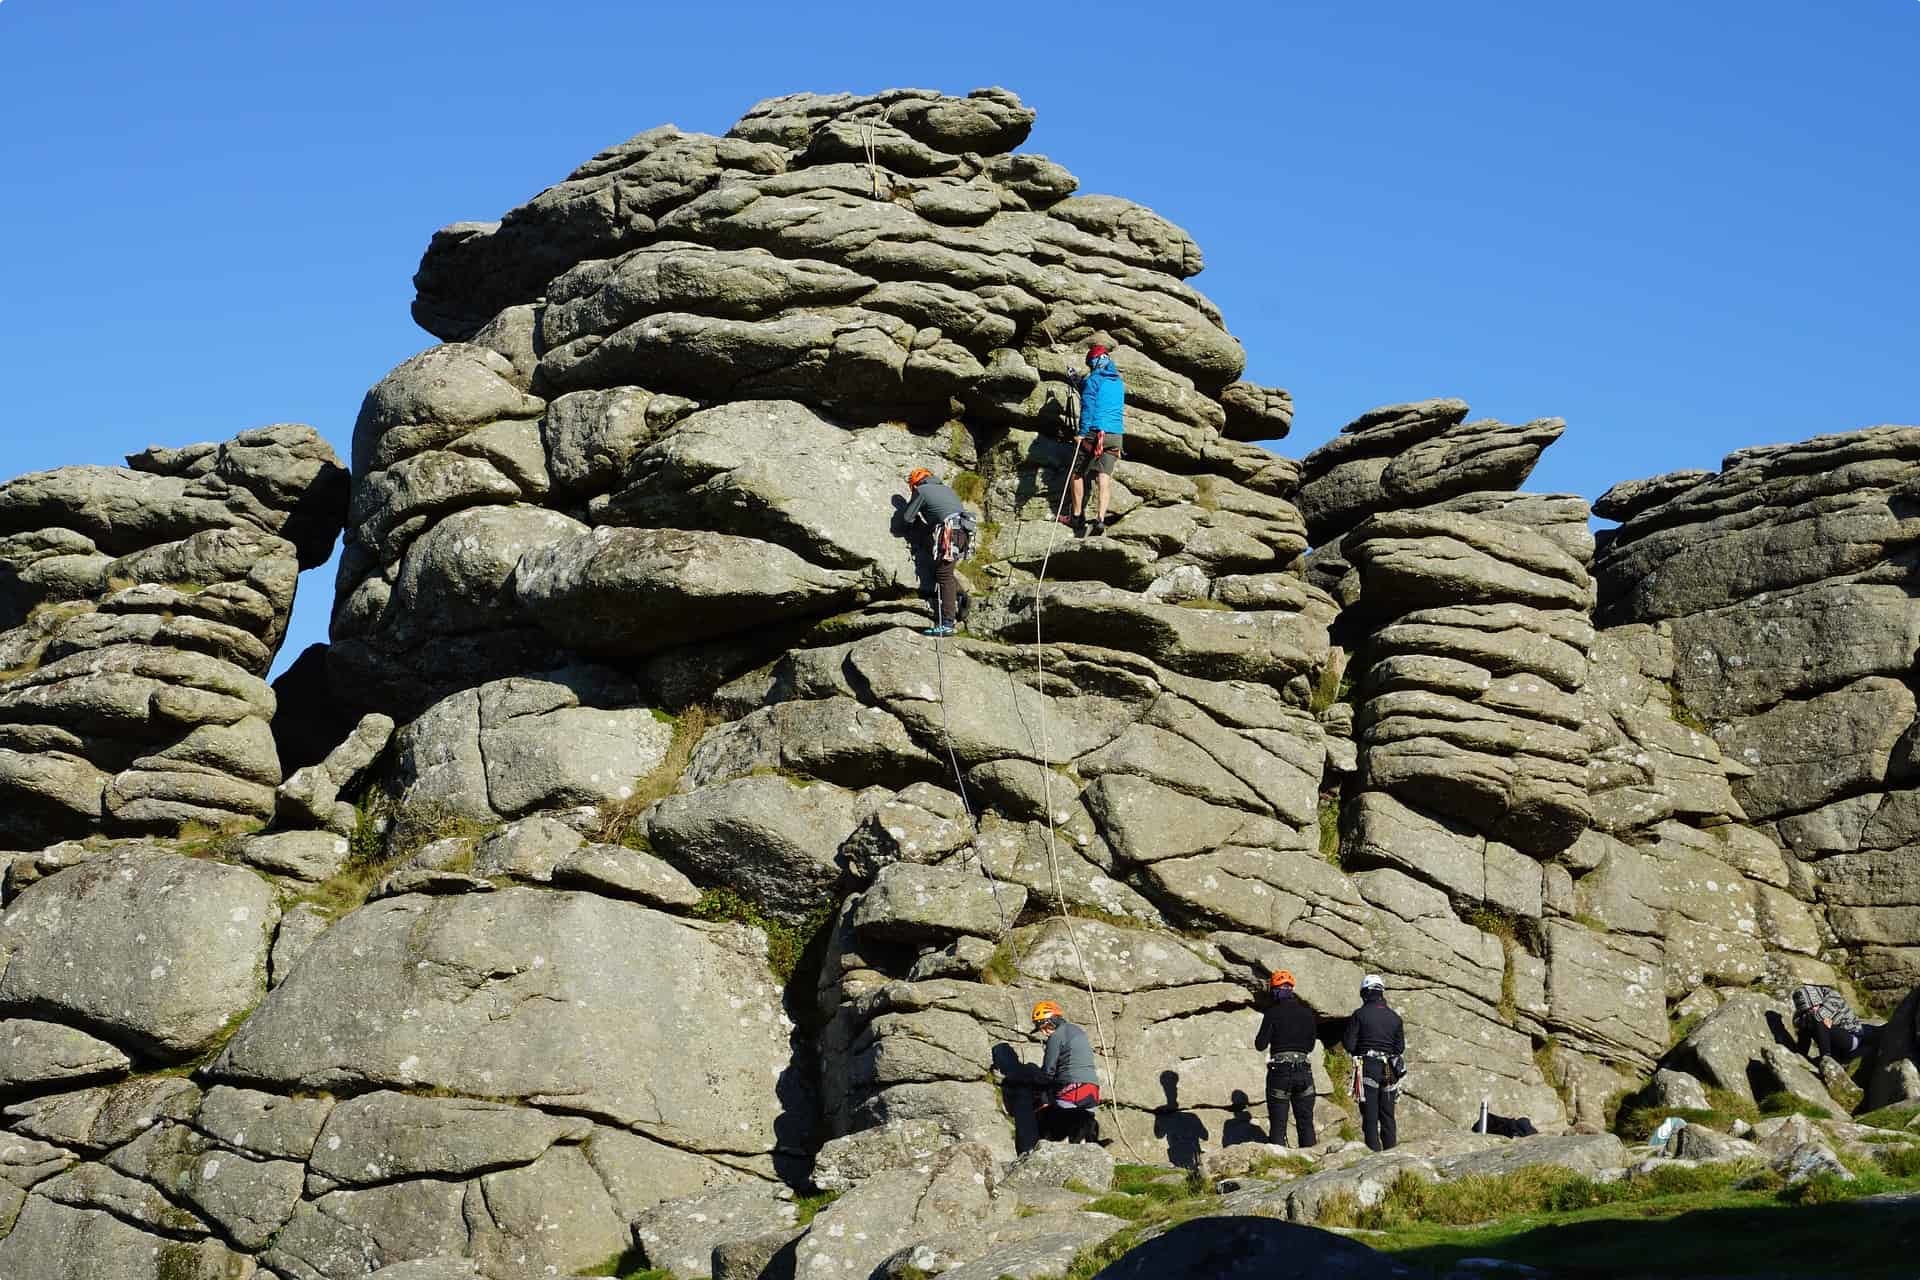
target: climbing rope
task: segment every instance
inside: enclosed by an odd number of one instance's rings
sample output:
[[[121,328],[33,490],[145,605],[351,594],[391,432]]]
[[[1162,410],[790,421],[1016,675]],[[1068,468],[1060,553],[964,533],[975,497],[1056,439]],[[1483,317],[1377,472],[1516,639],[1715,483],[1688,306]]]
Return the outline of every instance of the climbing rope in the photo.
[[[1036,744],[1016,694],[1013,705],[1041,765],[1046,823],[1046,845],[1055,906],[1082,972],[1100,1051],[1108,1060],[1109,1088],[1103,1092],[1103,1100],[1113,1121],[1115,1132],[1136,1162],[1145,1163],[1125,1131],[1117,1101],[1118,1052],[1113,1043],[1108,1039],[1091,971],[1066,904],[1064,884],[1059,867],[1055,810],[1052,802],[1050,746],[1046,717],[1047,692],[1043,628],[1043,592],[1050,558],[1057,541],[1080,452],[1077,442],[1069,459],[1058,504],[1036,578],[1033,599],[1035,630],[1034,646],[1040,732]],[[1073,400],[1069,400],[1069,423],[1077,421]]]
[[[1106,1060],[1107,1082],[1102,1099],[1120,1141],[1136,1162],[1144,1162],[1127,1134],[1117,1099],[1118,1050],[1106,1034],[1105,1022],[1091,969],[1066,906],[1066,895],[1058,857],[1057,823],[1052,797],[1049,735],[1046,722],[1046,678],[1042,601],[1047,570],[1058,536],[1080,454],[1077,444],[1071,453],[1034,587],[1036,689],[1040,727],[1038,736],[1022,710],[1012,669],[1006,671],[1016,715],[1041,766],[1046,825],[1046,846],[1054,905],[1081,971],[1091,1010],[1099,1055]],[[973,837],[974,857],[987,879],[1004,932],[1012,927],[999,893],[1000,886],[980,845],[979,827],[953,743],[946,700],[943,637],[934,637],[943,744]],[[1077,424],[1077,406],[1071,396],[1068,401],[1069,428]],[[866,131],[870,174],[874,163],[871,126]],[[1055,353],[1059,348],[1049,325],[1041,321]],[[1017,1000],[1013,1006],[1012,1026],[1022,1026]],[[1015,557],[1018,550],[1018,526],[1016,522]]]

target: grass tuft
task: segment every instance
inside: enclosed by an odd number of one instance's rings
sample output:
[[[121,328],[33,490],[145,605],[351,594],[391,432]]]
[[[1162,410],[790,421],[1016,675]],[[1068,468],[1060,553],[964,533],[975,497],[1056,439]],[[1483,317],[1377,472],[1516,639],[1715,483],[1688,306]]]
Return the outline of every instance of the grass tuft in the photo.
[[[691,912],[700,919],[739,923],[760,929],[768,938],[768,967],[784,983],[790,983],[802,966],[803,958],[822,936],[833,915],[834,907],[829,904],[818,908],[797,924],[771,916],[730,888],[708,889]]]
[[[1334,866],[1342,866],[1342,847],[1340,825],[1340,794],[1335,789],[1321,793],[1318,804],[1318,847],[1321,857]]]
[[[803,1228],[809,1225],[817,1214],[824,1208],[838,1199],[841,1193],[836,1191],[826,1191],[797,1196],[794,1201],[796,1209],[796,1225]]]
[[[1800,1115],[1815,1119],[1830,1119],[1834,1118],[1831,1110],[1812,1101],[1782,1091],[1770,1094],[1760,1100],[1757,1107],[1760,1115],[1768,1117]]]
[[[625,799],[602,807],[600,824],[594,834],[595,842],[640,848],[644,846],[630,844],[639,818],[652,804],[672,793],[684,774],[694,749],[715,718],[710,709],[702,705],[692,705],[676,716],[665,717],[673,724],[673,734],[667,751],[660,764],[647,774],[635,780],[630,795]],[[657,718],[667,715],[657,709],[653,712]]]

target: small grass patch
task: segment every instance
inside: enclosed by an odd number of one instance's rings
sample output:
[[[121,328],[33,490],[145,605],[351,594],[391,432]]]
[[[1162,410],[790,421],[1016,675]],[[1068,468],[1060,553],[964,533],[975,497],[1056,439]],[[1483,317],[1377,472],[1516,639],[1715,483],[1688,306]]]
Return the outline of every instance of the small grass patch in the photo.
[[[1831,1109],[1784,1091],[1770,1094],[1758,1101],[1758,1110],[1762,1116],[1769,1117],[1800,1115],[1816,1119],[1834,1119]]]
[[[827,1191],[797,1196],[794,1201],[796,1212],[796,1225],[803,1228],[809,1225],[820,1211],[839,1198],[841,1193],[837,1191]]]
[[[1193,598],[1176,602],[1178,607],[1195,610],[1229,612],[1234,612],[1233,607],[1219,601],[1205,598]]]
[[[1903,1101],[1883,1107],[1856,1117],[1857,1123],[1883,1129],[1920,1131],[1920,1101]]]
[[[1503,950],[1503,967],[1498,1010],[1503,1021],[1511,1026],[1517,1024],[1518,1016],[1514,954],[1519,945],[1519,924],[1513,914],[1491,904],[1484,902],[1469,909],[1464,916],[1465,922],[1499,940]]]
[[[1317,715],[1327,710],[1336,703],[1351,700],[1352,682],[1346,676],[1349,660],[1345,651],[1336,645],[1330,650],[1327,661],[1317,672],[1309,703],[1310,710]]]
[[[1019,981],[1018,967],[1020,956],[1011,940],[1001,940],[981,972],[981,979],[989,985],[1016,986]]]
[[[1332,865],[1342,866],[1342,855],[1340,821],[1340,794],[1336,791],[1321,792],[1318,804],[1318,847],[1321,857]]]
[[[1676,683],[1669,679],[1665,684],[1669,697],[1669,710],[1670,718],[1693,731],[1704,736],[1711,736],[1711,732],[1704,720],[1688,707]]]
[[[716,717],[707,706],[697,704],[688,707],[675,717],[655,709],[654,715],[672,724],[673,732],[667,751],[660,764],[647,774],[636,779],[626,799],[602,806],[600,823],[593,836],[598,843],[626,845],[639,817],[654,803],[672,793],[684,774],[696,745]]]
[[[1332,1100],[1340,1107],[1351,1114],[1356,1110],[1357,1102],[1352,1093],[1352,1080],[1354,1061],[1343,1045],[1336,1044],[1325,1049],[1325,1066],[1332,1083]]]
[[[621,1254],[592,1267],[575,1273],[579,1277],[613,1277],[619,1280],[676,1280],[668,1269],[649,1268],[644,1265],[644,1255],[639,1245],[633,1245]]]
[[[1688,1035],[1707,1016],[1701,1013],[1691,1013],[1672,1020],[1669,1027],[1668,1046],[1676,1045]]]
[[[768,967],[784,984],[790,983],[802,966],[803,959],[821,937],[833,914],[833,906],[825,904],[797,923],[771,916],[730,888],[708,889],[692,910],[693,915],[706,920],[740,923],[763,930],[768,940]]]
[[[976,508],[982,506],[986,493],[986,482],[983,476],[971,470],[961,470],[955,474],[951,487],[956,495],[964,502]]]
[[[176,850],[183,856],[205,860],[232,861],[237,859],[242,838],[259,831],[264,824],[259,822],[235,821],[216,826],[199,822],[189,822],[182,827],[176,837]]]

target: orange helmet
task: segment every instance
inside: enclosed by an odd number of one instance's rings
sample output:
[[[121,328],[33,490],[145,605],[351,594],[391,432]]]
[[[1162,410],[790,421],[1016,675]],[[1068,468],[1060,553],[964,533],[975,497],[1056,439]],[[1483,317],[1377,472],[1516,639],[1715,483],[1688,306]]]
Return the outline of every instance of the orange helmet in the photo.
[[[1032,1011],[1032,1020],[1036,1025],[1051,1019],[1064,1017],[1064,1011],[1058,1003],[1050,1000],[1042,1000],[1035,1004]]]
[[[1272,974],[1270,984],[1273,988],[1296,986],[1294,976],[1290,971],[1280,970]]]
[[[916,488],[922,483],[932,478],[932,473],[926,468],[915,468],[907,475],[907,482],[910,488]]]

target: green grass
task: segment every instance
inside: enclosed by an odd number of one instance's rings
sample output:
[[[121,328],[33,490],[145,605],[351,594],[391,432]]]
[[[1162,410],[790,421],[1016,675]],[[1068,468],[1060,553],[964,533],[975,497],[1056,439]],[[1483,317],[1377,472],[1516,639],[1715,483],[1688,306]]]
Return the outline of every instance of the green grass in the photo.
[[[1512,1026],[1517,1024],[1518,1015],[1514,953],[1519,944],[1519,926],[1514,914],[1484,902],[1466,911],[1465,922],[1499,940],[1503,949],[1503,968],[1498,1011],[1503,1021]]]
[[[1318,846],[1321,857],[1335,866],[1341,866],[1340,795],[1336,790],[1321,793],[1318,805]]]
[[[1609,1103],[1610,1108],[1617,1106],[1610,1123],[1613,1131],[1624,1140],[1635,1143],[1644,1142],[1661,1121],[1671,1116],[1725,1132],[1731,1131],[1735,1121],[1755,1122],[1761,1118],[1760,1109],[1754,1103],[1723,1089],[1707,1088],[1708,1110],[1652,1106],[1650,1085],[1636,1092],[1628,1093]]]
[[[666,1269],[644,1267],[643,1256],[638,1245],[633,1245],[619,1255],[575,1274],[582,1277],[615,1277],[619,1280],[675,1280],[672,1272]]]
[[[1015,986],[1019,981],[1018,965],[1020,958],[1012,940],[1002,940],[996,947],[981,973],[982,980],[990,985]]]
[[[1770,1117],[1790,1115],[1801,1115],[1816,1119],[1834,1119],[1832,1109],[1785,1092],[1777,1092],[1760,1099],[1758,1109],[1762,1116]]]
[[[1234,612],[1233,607],[1224,603],[1210,599],[1198,598],[1177,601],[1177,607],[1195,610]]]
[[[714,888],[706,891],[691,911],[695,916],[708,920],[740,923],[761,929],[768,938],[768,968],[784,983],[790,982],[800,968],[802,959],[830,920],[834,909],[831,905],[821,906],[799,923],[791,923],[768,914],[730,888]]]
[[[796,1225],[803,1228],[810,1224],[819,1211],[839,1198],[840,1193],[836,1191],[829,1191],[797,1196],[794,1202],[796,1209]]]
[[[1856,1123],[1892,1130],[1907,1130],[1920,1133],[1920,1101],[1905,1101],[1896,1103],[1856,1117]]]
[[[647,774],[636,779],[628,798],[602,806],[600,824],[594,835],[598,843],[627,845],[638,819],[647,808],[673,791],[684,774],[694,748],[714,719],[711,710],[701,704],[686,707],[678,716],[668,717],[673,725],[673,734],[666,753],[660,764]],[[656,709],[654,713],[657,719],[665,714]]]
[[[1336,647],[1330,650],[1327,662],[1317,672],[1308,707],[1316,716],[1338,702],[1351,701],[1352,681],[1347,678],[1348,658],[1343,649]]]

